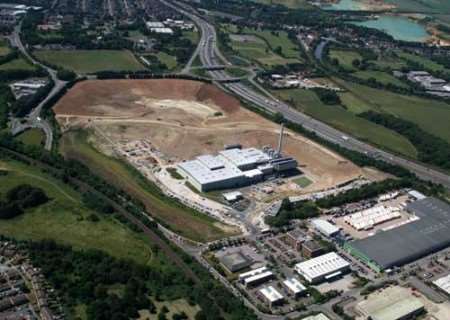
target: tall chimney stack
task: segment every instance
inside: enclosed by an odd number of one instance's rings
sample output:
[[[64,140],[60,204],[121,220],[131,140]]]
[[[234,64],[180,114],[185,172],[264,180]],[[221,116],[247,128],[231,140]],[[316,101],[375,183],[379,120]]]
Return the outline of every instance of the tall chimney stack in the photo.
[[[279,138],[277,152],[277,156],[280,157],[281,155],[282,146],[283,140],[284,126],[283,122],[281,125]]]

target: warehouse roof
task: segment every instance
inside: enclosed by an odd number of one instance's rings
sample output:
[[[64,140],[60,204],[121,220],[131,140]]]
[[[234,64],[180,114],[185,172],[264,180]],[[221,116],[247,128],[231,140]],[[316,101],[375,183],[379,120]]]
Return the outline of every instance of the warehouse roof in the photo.
[[[259,290],[263,295],[266,299],[273,303],[282,299],[283,299],[283,295],[276,290],[273,286],[269,286]]]
[[[222,167],[214,170],[210,168],[218,165],[212,161],[206,162],[209,164],[205,164],[205,158],[202,158],[202,161],[198,159],[184,162],[178,164],[178,167],[186,172],[199,183],[204,184],[220,181],[242,177],[243,175],[242,171],[236,167],[232,165],[228,164],[224,162]]]
[[[240,149],[234,148],[236,149],[230,149],[221,151],[220,154],[236,166],[238,167],[250,165],[259,163],[263,163],[269,161],[270,157],[265,153],[259,149],[253,148]]]
[[[349,263],[340,256],[334,252],[331,252],[320,256],[297,264],[295,268],[299,273],[308,278],[313,279],[327,275],[333,273],[349,266]]]
[[[320,314],[308,316],[308,317],[301,319],[304,320],[330,320],[329,318],[322,313],[320,313]]]
[[[419,219],[396,228],[386,231],[381,231],[370,237],[361,240],[357,240],[350,243],[351,247],[363,254],[375,262],[384,269],[405,264],[431,253],[445,248],[450,246],[450,206],[442,201],[435,198],[426,198],[408,204],[407,210],[415,214]]]
[[[442,277],[432,282],[435,284],[435,285],[448,294],[450,294],[450,275],[449,275]]]
[[[335,234],[339,232],[340,229],[334,225],[327,221],[323,219],[316,219],[312,220],[312,223],[316,229],[325,234],[330,236]]]
[[[294,278],[290,278],[283,281],[283,283],[284,285],[295,294],[301,293],[302,292],[306,290],[306,288],[298,279]]]

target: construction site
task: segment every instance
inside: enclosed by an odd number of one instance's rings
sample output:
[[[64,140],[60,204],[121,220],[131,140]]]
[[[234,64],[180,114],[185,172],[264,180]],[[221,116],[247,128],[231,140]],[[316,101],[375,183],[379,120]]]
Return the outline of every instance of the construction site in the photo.
[[[325,190],[329,192],[349,182],[361,180],[369,181],[385,179],[385,175],[372,169],[361,168],[322,146],[290,130],[285,129],[242,107],[238,100],[212,85],[188,80],[162,79],[156,80],[91,80],[78,83],[56,104],[54,111],[63,133],[75,129],[84,129],[90,134],[89,141],[98,150],[107,155],[122,158],[159,186],[164,192],[191,207],[227,223],[242,226],[239,222],[243,217],[251,223],[263,228],[263,214],[269,210],[276,209],[276,203],[285,197],[306,196]],[[225,200],[223,194],[237,188],[240,192],[235,197],[245,199],[235,208],[233,202]],[[198,183],[199,176],[213,177],[220,172],[218,185]],[[225,172],[228,178],[223,179]]]

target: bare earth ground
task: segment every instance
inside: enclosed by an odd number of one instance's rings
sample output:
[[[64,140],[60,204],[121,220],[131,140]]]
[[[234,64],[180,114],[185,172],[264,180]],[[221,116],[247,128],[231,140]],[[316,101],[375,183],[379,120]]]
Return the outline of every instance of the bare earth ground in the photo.
[[[74,127],[90,127],[94,126],[108,136],[112,141],[148,139],[165,155],[168,162],[185,160],[204,153],[214,153],[222,149],[225,144],[240,143],[245,146],[262,147],[266,145],[276,146],[279,129],[277,125],[242,107],[238,100],[212,85],[194,81],[169,79],[157,80],[96,80],[80,82],[71,89],[57,104],[54,109],[58,121],[64,131]],[[367,171],[360,168],[340,156],[292,131],[286,130],[284,153],[297,159],[303,172],[315,181],[302,192],[326,189],[361,176],[366,176]],[[370,175],[373,180],[374,171]]]

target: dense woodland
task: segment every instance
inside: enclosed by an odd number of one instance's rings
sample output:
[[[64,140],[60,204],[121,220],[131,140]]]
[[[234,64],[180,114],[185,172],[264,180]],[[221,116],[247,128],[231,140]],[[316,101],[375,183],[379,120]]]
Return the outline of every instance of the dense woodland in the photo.
[[[50,200],[42,189],[25,184],[21,184],[9,190],[4,196],[0,195],[0,219],[11,219],[23,213],[27,209],[38,207]]]

